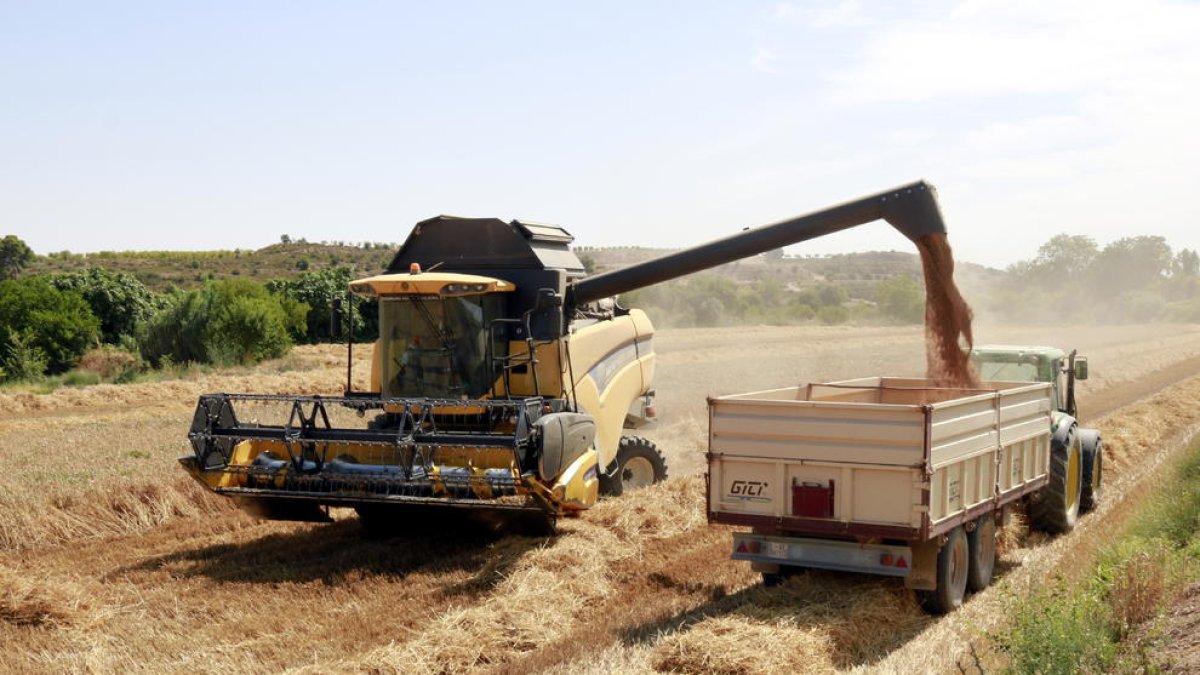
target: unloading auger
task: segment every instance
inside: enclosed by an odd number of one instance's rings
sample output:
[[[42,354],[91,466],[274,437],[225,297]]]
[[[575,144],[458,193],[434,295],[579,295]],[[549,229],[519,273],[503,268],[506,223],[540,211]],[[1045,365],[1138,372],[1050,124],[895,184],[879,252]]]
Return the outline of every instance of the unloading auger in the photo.
[[[370,390],[353,391],[348,372],[345,394],[336,397],[210,393],[200,398],[189,435],[193,453],[180,459],[186,471],[211,490],[235,498],[249,510],[274,519],[327,520],[329,507],[354,507],[366,521],[394,523],[437,509],[461,509],[490,519],[510,513],[551,526],[558,516],[574,514],[594,504],[600,492],[618,494],[663,480],[668,475],[665,457],[649,440],[624,433],[653,423],[654,328],[643,311],[623,308],[610,298],[623,293],[882,218],[913,240],[945,230],[933,187],[920,181],[775,224],[749,229],[725,238],[590,278],[569,246],[574,238],[561,227],[527,222],[441,216],[418,223],[383,274],[351,282],[350,295],[378,298],[380,335],[374,346]]]

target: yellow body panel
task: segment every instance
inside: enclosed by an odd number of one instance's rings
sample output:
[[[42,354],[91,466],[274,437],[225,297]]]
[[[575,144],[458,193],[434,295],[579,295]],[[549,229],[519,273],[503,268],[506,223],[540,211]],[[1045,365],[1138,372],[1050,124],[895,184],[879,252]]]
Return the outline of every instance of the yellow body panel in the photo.
[[[557,479],[553,488],[553,493],[561,506],[566,509],[573,510],[580,510],[588,508],[597,501],[599,492],[599,479],[596,469],[598,456],[595,450],[588,450],[571,464]]]
[[[385,274],[353,281],[350,286],[352,292],[361,295],[385,296],[390,295],[423,294],[439,296],[470,295],[499,292],[510,292],[516,289],[514,285],[502,280],[475,275],[451,273],[427,272],[414,274]],[[465,286],[470,288],[460,291],[447,291],[447,286]]]
[[[579,330],[570,336],[569,350],[576,382],[575,392],[580,409],[594,417],[597,426],[596,443],[601,469],[605,468],[614,461],[627,414],[632,403],[647,392],[652,382],[655,358],[652,347],[653,326],[643,311],[634,309],[627,315],[595,323]],[[563,372],[564,380],[569,382],[569,372]]]

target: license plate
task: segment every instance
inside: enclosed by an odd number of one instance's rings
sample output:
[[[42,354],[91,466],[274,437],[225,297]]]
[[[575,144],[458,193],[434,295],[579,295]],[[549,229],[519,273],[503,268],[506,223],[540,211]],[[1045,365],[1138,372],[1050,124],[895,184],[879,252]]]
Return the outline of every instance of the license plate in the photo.
[[[768,557],[775,558],[788,558],[788,544],[775,542],[766,542],[766,553]]]

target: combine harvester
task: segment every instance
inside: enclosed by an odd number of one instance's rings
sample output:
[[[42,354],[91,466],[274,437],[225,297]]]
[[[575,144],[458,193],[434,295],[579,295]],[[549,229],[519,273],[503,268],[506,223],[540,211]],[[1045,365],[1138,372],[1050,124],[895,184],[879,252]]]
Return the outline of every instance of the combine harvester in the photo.
[[[328,507],[354,507],[367,524],[411,523],[429,510],[459,509],[488,520],[521,521],[551,531],[556,518],[590,508],[601,492],[616,494],[665,479],[666,459],[652,443],[624,432],[651,422],[654,372],[653,327],[643,311],[619,307],[611,298],[619,294],[880,219],[888,222],[913,241],[945,230],[933,187],[918,182],[782,222],[768,225],[622,269],[585,278],[583,265],[569,247],[574,238],[557,226],[442,216],[418,223],[384,274],[351,282],[350,294],[378,298],[380,337],[374,348],[370,391],[352,391],[348,369],[346,392],[340,397],[214,393],[200,397],[189,436],[193,453],[180,459],[184,468],[205,486],[270,519],[328,520]]]

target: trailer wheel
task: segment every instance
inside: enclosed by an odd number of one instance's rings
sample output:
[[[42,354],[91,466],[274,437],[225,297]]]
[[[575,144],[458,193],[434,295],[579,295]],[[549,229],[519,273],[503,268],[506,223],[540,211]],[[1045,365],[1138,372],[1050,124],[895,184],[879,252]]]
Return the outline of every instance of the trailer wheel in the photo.
[[[792,566],[780,565],[778,572],[763,572],[762,575],[763,586],[769,588],[777,587],[785,583],[787,579],[803,573],[806,568],[798,566]]]
[[[616,496],[660,482],[667,478],[667,468],[665,458],[655,444],[641,437],[627,436],[621,438],[615,462],[615,470],[606,476],[602,477],[601,486],[607,494]]]
[[[931,591],[919,591],[918,595],[922,607],[931,614],[945,614],[961,606],[965,595],[970,565],[967,537],[960,525],[947,533],[947,540],[939,550],[936,563],[936,589]]]
[[[1029,510],[1032,524],[1037,528],[1053,534],[1067,533],[1074,528],[1079,515],[1083,468],[1078,430],[1072,425],[1064,440],[1052,440],[1051,447],[1049,481],[1031,500]]]
[[[1103,470],[1103,452],[1102,441],[1097,430],[1083,430],[1080,432],[1083,464],[1082,471],[1082,485],[1080,503],[1080,511],[1087,512],[1093,510],[1098,504],[1102,488]]]
[[[990,585],[994,572],[996,553],[996,536],[997,532],[993,515],[989,513],[978,518],[974,529],[967,534],[969,558],[969,568],[967,578],[967,589],[973,592],[978,592]]]

